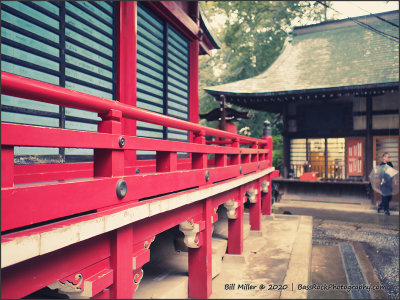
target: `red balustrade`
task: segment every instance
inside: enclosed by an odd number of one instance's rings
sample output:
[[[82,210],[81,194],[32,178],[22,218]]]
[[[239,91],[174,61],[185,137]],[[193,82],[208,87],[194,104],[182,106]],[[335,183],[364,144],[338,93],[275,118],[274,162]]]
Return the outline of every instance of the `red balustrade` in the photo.
[[[158,204],[171,198],[171,193],[177,196],[198,191],[206,192],[216,186],[226,184],[231,186],[200,201],[182,206],[151,216],[151,222],[145,219],[112,229],[91,238],[97,240],[103,240],[108,250],[101,260],[107,259],[106,268],[96,260],[101,268],[88,273],[86,281],[95,287],[91,296],[121,298],[131,297],[142,277],[141,268],[149,259],[149,245],[158,233],[191,219],[201,227],[198,234],[199,248],[189,248],[189,297],[209,298],[211,291],[211,233],[212,223],[217,221],[216,208],[227,201],[232,201],[229,223],[228,253],[239,254],[243,251],[243,215],[245,195],[249,188],[258,192],[250,205],[251,230],[260,230],[261,204],[264,214],[270,214],[270,186],[268,196],[261,196],[261,185],[270,179],[270,175],[261,175],[234,185],[236,181],[272,169],[272,138],[257,139],[211,128],[145,110],[126,104],[70,90],[8,73],[2,72],[1,83],[1,94],[96,112],[101,119],[98,125],[98,132],[91,132],[7,123],[1,123],[1,178],[2,242],[46,232],[84,222],[100,220],[105,216],[115,214],[147,204]],[[3,270],[2,297],[22,297],[59,279],[61,283],[74,277],[79,268],[91,271],[81,258],[77,259],[77,268],[58,263],[65,252],[53,245],[54,253],[48,261],[42,254],[32,254],[30,262],[20,260]],[[14,146],[40,147],[83,148],[94,150],[93,162],[37,165],[14,165]],[[122,124],[129,124],[128,120],[136,120],[188,131],[194,142],[182,142],[144,138],[123,134]],[[126,159],[125,152],[134,153],[138,150],[156,151],[156,159],[141,161]],[[27,263],[31,274],[41,274],[41,279],[22,289],[24,282],[17,278]],[[75,254],[77,245],[83,243],[87,249],[83,257],[91,254],[89,239],[78,243],[63,241],[62,247],[68,246]],[[189,158],[178,158],[177,152],[189,152]],[[205,137],[223,138],[223,141],[209,141]],[[44,270],[35,270],[40,262]],[[126,247],[127,243],[133,245],[129,251]]]

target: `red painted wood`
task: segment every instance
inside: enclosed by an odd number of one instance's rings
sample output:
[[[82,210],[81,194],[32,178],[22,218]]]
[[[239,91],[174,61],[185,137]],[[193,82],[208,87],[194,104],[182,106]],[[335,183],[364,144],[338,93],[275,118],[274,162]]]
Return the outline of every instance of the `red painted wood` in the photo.
[[[74,172],[78,170],[89,170],[93,168],[93,163],[64,163],[62,164],[44,164],[22,165],[15,165],[14,169],[15,171],[15,175],[30,174],[40,173],[63,172],[65,173],[70,172]]]
[[[191,39],[197,39],[198,35],[199,27],[187,14],[178,4],[172,1],[153,1],[148,3],[152,11],[156,12],[173,24]]]
[[[102,270],[96,274],[85,280],[85,282],[91,283],[92,287],[92,294],[93,296],[97,295],[101,292],[106,288],[113,284],[113,272],[114,271],[107,268]]]
[[[210,168],[208,169],[210,176],[210,181],[208,181],[212,183],[216,182],[230,178],[240,176],[240,166],[233,165],[233,166],[222,167]]]
[[[244,190],[243,185],[237,189],[237,193],[235,201],[239,202],[238,203],[238,207],[236,210],[237,219],[228,219],[228,254],[241,254],[243,251],[243,225],[244,221],[243,210],[244,206],[243,204]]]
[[[188,294],[189,298],[202,299],[209,298],[212,292],[212,226],[211,217],[214,212],[213,210],[212,199],[207,199],[202,203],[203,207],[203,218],[205,222],[205,229],[201,232],[202,246],[199,248],[189,248],[188,251]]]
[[[244,163],[250,163],[250,155],[248,154],[242,154],[241,157],[241,161],[242,165]]]
[[[258,192],[256,196],[256,203],[250,203],[249,211],[249,215],[251,230],[261,230],[261,182],[259,178],[256,182],[255,187],[254,187]]]
[[[143,240],[150,236],[154,236],[187,220],[191,216],[196,216],[202,213],[202,202],[198,201],[189,205],[184,206],[171,211],[165,212],[143,220],[134,223],[133,225],[135,236],[135,240]]]
[[[112,232],[111,243],[111,264],[113,271],[113,284],[110,289],[110,297],[116,299],[121,299],[123,298],[128,299],[132,298],[134,291],[133,276],[132,253],[131,247],[128,246],[133,244],[133,228],[131,225],[127,225]]]
[[[122,112],[123,117],[129,118],[164,126],[190,131],[197,132],[204,131],[204,134],[225,138],[236,138],[237,142],[258,142],[263,145],[268,143],[261,140],[211,128],[149,111],[131,106],[117,101],[111,101],[107,99],[67,89],[62,87],[56,86],[2,71],[1,76],[2,94],[33,100],[60,105],[102,113],[107,113],[110,109],[118,110]]]
[[[258,162],[259,158],[259,153],[255,154],[252,154],[251,157],[251,162]],[[252,149],[256,149],[259,150],[258,147],[258,143],[253,143],[252,148]]]
[[[1,221],[3,231],[57,218],[118,204],[139,199],[199,186],[206,184],[205,169],[180,171],[165,173],[143,174],[124,176],[128,189],[127,194],[123,200],[119,199],[116,194],[116,185],[119,178],[91,178],[17,185],[13,188],[7,188],[2,190],[1,208],[3,212]],[[229,179],[240,175],[239,166],[209,168],[210,179],[208,183]],[[63,195],[62,199],[54,198],[54,195]],[[24,210],[18,209],[25,206]],[[140,189],[133,188],[140,187]]]
[[[241,163],[243,164],[241,164],[242,168],[242,174],[247,174],[251,172],[253,172],[259,169],[258,167],[258,163],[256,162],[250,162],[246,164]]]
[[[2,195],[1,208],[2,212],[1,227],[2,231],[28,225],[91,210],[121,202],[116,195],[116,185],[118,178],[105,179],[99,178],[92,180],[79,179],[62,182],[40,183],[25,185],[21,185],[8,189],[2,189]]]
[[[268,150],[269,150],[266,158],[269,162],[269,165],[267,166],[272,166],[273,156],[273,141],[271,136],[270,136],[266,138],[267,143],[266,147],[267,145]]]
[[[175,152],[157,151],[156,154],[156,171],[159,172],[169,172],[176,171],[177,169],[177,153]]]
[[[108,258],[110,255],[110,243],[108,235],[102,235],[64,248],[50,253],[43,256],[39,256],[17,264],[1,269],[1,298],[8,299],[21,298],[53,283],[60,279],[77,272],[91,265]]]
[[[44,181],[48,181],[66,179],[78,178],[93,177],[93,163],[66,163],[62,164],[46,164],[24,165],[15,165],[14,168],[15,180],[15,184],[28,183]]]
[[[139,269],[135,269],[133,272],[133,277],[134,279],[133,284],[134,282],[133,289],[135,293],[137,289],[138,288],[140,283],[143,278],[144,274],[142,269],[140,267]]]
[[[142,268],[143,265],[150,261],[150,251],[147,249],[141,249],[143,250],[133,253],[132,258],[133,256],[134,260],[135,264],[133,265],[133,269],[138,269]]]
[[[215,154],[215,166],[218,167],[226,167],[228,165],[227,162],[227,155],[225,154]]]
[[[2,143],[1,150],[1,187],[13,187],[14,183],[14,147],[12,146],[3,146],[3,144]],[[3,131],[1,136],[3,136]]]
[[[269,184],[268,189],[268,193],[262,193],[262,214],[265,215],[271,215],[272,211],[272,191],[271,180],[271,176],[272,175],[268,174],[266,176],[262,178],[262,181],[266,180]]]
[[[121,150],[94,149],[94,177],[104,177],[119,176],[124,175],[124,152]],[[120,111],[111,109],[110,111],[105,114],[101,115],[102,121],[98,123],[98,131],[104,133],[117,134],[121,134],[122,129],[121,124],[122,113]]]
[[[190,72],[189,83],[189,99],[190,103],[189,108],[189,116],[190,122],[197,123],[199,122],[199,109],[198,86],[198,80],[199,76],[198,65],[199,45],[197,40],[195,40],[190,42],[190,50],[189,64],[190,64],[189,68]],[[195,14],[198,20],[198,4],[192,6],[196,8]],[[190,142],[194,142],[194,136],[192,132],[190,132]]]
[[[207,168],[207,155],[202,153],[193,153],[192,156],[192,168],[195,169],[203,169]],[[205,135],[204,137],[205,132],[200,132],[200,134],[196,135],[194,138],[194,143],[202,144],[205,145]]]
[[[230,200],[236,199],[238,191],[235,189],[234,189],[216,195],[212,197],[211,197],[213,201],[213,207],[215,208],[224,203]]]
[[[232,140],[208,140],[207,139],[206,144],[211,144],[222,145],[231,144],[232,142]]]
[[[62,284],[68,281],[73,284],[82,291],[86,290],[85,289],[85,282],[90,282],[92,287],[90,291],[86,291],[86,294],[96,295],[106,288],[110,286],[113,282],[113,278],[112,274],[113,272],[110,268],[110,259],[108,258],[81,270],[75,272],[70,275],[59,280]],[[80,279],[75,277],[78,274],[82,275],[82,280],[79,285]]]
[[[34,146],[37,147],[63,147],[86,148],[117,148],[119,135],[110,135],[102,133],[92,132],[82,132],[74,130],[47,127],[43,127],[19,124],[2,123],[1,129],[3,133],[1,137],[1,141],[2,145]]]
[[[136,20],[137,12],[137,1],[122,1],[117,3],[119,4],[119,8],[117,38],[117,99],[121,102],[136,107],[136,88],[137,84],[136,80],[137,66],[136,62],[137,58],[137,48],[136,50],[137,39],[136,35],[137,29],[137,24]],[[123,118],[122,121],[123,132],[125,135],[136,136],[136,120]],[[136,151],[127,151],[124,153],[126,164],[129,165],[135,165],[136,161]]]
[[[241,155],[239,154],[233,154],[235,155],[231,155],[230,164],[233,165],[237,165],[241,163],[241,159],[240,161]],[[238,139],[234,139],[232,143],[232,147],[235,148],[239,148],[240,146],[239,141]]]
[[[92,132],[83,132],[72,130],[27,125],[6,123],[2,123],[2,133],[1,141],[3,145],[33,146],[40,147],[62,147],[85,148],[96,148],[121,149],[119,145],[119,140],[120,134],[111,134]],[[124,136],[125,140],[125,145],[122,149],[128,149],[164,151],[182,152],[213,153],[229,154],[238,153],[240,150],[236,148],[215,146],[172,141],[150,139],[148,138],[141,138],[129,136]],[[249,151],[252,149],[243,149],[243,151]],[[24,135],[24,139],[19,138]],[[138,165],[143,162],[137,162]],[[65,164],[68,165],[76,165],[74,164]]]

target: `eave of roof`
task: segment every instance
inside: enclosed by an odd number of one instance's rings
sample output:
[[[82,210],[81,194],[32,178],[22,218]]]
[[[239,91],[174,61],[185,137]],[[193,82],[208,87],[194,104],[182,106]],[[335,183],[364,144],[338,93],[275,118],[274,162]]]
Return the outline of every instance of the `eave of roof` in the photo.
[[[391,87],[398,87],[399,77],[399,43],[371,32],[348,20],[338,20],[297,28],[292,42],[287,41],[282,52],[275,62],[263,73],[255,77],[231,83],[205,88],[206,93],[216,96],[221,94],[239,97],[268,97],[326,92],[341,90],[358,90],[366,88]],[[398,37],[398,28],[383,22],[373,16],[363,16],[363,21],[367,22],[382,30]],[[394,11],[379,14],[398,24],[398,11]]]
[[[203,52],[200,54],[204,54],[213,49],[220,49],[221,47],[220,48],[221,43],[215,35],[211,33],[209,24],[202,9],[200,3],[199,6],[200,23],[200,27],[202,30],[204,35],[203,39],[205,43],[201,43],[200,47],[204,47],[208,49],[203,49]]]

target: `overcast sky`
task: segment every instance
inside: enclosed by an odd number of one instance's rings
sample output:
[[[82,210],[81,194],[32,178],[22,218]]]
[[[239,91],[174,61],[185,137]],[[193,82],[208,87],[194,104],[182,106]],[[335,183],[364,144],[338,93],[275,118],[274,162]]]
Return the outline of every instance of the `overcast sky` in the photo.
[[[365,15],[369,13],[365,11],[368,11],[371,13],[378,13],[386,11],[397,10],[399,9],[399,2],[397,1],[385,1],[332,1],[332,7],[350,17]],[[341,15],[336,18],[346,18],[346,16]],[[331,12],[327,12],[328,16],[332,13],[332,9]]]

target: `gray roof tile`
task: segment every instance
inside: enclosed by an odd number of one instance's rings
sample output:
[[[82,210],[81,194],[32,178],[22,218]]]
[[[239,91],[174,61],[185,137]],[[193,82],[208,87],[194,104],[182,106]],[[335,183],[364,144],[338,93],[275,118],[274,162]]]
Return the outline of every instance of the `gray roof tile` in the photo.
[[[395,82],[399,82],[399,42],[391,40],[364,28],[349,20],[341,20],[326,22],[309,26],[295,28],[292,42],[287,41],[282,52],[276,60],[263,74],[247,79],[204,89],[211,94],[232,94],[241,95],[258,94],[265,95],[291,91],[322,89],[337,87],[377,84]],[[379,30],[398,37],[399,33],[397,28],[372,16],[356,18]],[[381,17],[397,24],[399,23],[398,11],[379,14]]]

